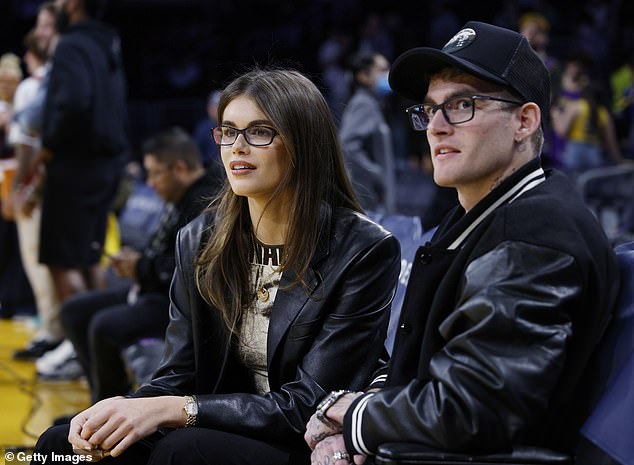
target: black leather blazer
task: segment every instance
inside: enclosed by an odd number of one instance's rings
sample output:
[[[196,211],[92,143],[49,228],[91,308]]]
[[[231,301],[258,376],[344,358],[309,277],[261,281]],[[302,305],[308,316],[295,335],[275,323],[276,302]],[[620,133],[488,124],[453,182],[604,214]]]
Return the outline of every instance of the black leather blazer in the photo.
[[[199,426],[216,429],[283,444],[300,444],[306,424],[321,399],[331,390],[345,388],[358,390],[366,386],[382,351],[391,303],[400,267],[399,242],[388,232],[362,215],[347,209],[322,208],[322,232],[317,250],[305,279],[309,290],[299,285],[284,289],[293,279],[292,269],[283,274],[272,312],[268,335],[267,356],[270,392],[258,396],[246,370],[238,360],[234,344],[228,343],[228,333],[218,311],[204,303],[194,282],[194,264],[204,230],[212,220],[203,215],[182,229],[177,240],[176,269],[171,288],[170,322],[166,336],[166,352],[159,368],[151,382],[138,390],[135,396],[197,394],[199,407]]]

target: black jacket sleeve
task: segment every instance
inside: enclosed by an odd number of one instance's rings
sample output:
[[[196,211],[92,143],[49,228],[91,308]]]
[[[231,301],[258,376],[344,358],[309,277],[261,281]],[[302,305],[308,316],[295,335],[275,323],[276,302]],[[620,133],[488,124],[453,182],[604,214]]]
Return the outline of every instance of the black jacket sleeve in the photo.
[[[358,398],[347,412],[344,424],[344,434],[348,451],[353,453],[373,454],[383,442],[416,442],[444,450],[457,451],[466,448],[483,451],[502,448],[521,438],[523,433],[548,407],[548,400],[561,374],[572,329],[570,312],[582,297],[582,281],[577,265],[572,257],[561,252],[541,247],[507,241],[470,263],[467,268],[457,305],[440,326],[439,332],[446,343],[431,359],[429,380],[414,379],[406,385],[386,388],[382,391]]]
[[[72,140],[82,139],[91,131],[92,115],[91,108],[94,91],[91,85],[92,79],[89,68],[84,65],[85,59],[83,49],[71,41],[61,40],[56,50],[47,91],[43,122],[43,131],[42,138],[43,146],[51,150],[57,155],[67,155],[63,153],[58,153],[61,149],[67,147]]]

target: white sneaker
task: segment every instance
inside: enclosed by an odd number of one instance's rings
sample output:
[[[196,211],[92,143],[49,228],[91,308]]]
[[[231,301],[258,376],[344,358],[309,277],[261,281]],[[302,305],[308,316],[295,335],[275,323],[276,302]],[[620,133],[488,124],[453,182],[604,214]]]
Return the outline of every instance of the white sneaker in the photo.
[[[83,375],[83,370],[78,361],[72,342],[66,339],[55,349],[46,353],[36,361],[36,369],[38,377],[45,380],[71,380],[79,378]]]

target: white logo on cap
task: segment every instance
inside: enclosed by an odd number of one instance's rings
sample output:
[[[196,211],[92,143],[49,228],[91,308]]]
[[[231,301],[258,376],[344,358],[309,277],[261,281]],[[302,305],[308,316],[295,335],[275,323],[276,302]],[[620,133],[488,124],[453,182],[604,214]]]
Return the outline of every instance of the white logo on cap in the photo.
[[[469,28],[465,28],[454,35],[447,43],[443,48],[443,51],[447,52],[456,50],[464,47],[474,41],[477,33],[473,29]]]

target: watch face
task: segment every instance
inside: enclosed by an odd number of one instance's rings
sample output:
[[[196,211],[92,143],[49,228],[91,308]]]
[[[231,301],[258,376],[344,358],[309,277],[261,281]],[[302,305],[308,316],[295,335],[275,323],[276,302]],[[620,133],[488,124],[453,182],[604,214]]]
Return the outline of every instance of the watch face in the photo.
[[[195,404],[190,402],[191,403],[187,403],[185,407],[186,413],[189,415],[194,415],[198,412],[195,411],[197,410]]]

